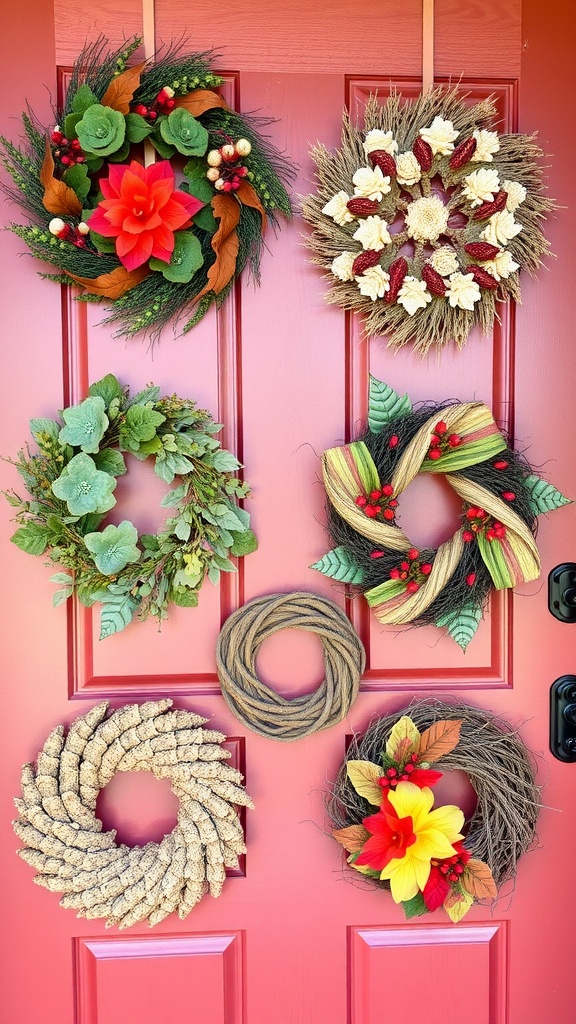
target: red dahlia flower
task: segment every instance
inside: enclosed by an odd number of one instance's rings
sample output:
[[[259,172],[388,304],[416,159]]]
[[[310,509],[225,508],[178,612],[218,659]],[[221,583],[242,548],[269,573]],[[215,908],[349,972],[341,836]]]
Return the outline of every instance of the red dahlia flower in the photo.
[[[144,264],[152,256],[169,264],[174,247],[174,232],[191,226],[191,219],[203,204],[193,196],[175,190],[174,174],[168,161],[161,161],[146,168],[132,160],[129,166],[109,164],[109,177],[101,180],[100,185],[104,198],[88,219],[90,228],[105,237],[116,238],[116,252],[125,269],[131,271]]]

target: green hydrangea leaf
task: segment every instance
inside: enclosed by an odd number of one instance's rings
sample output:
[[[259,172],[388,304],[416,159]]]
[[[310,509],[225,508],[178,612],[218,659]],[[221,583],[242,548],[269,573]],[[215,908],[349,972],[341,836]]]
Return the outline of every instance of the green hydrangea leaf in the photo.
[[[175,147],[177,151],[184,155],[195,156],[203,155],[207,151],[209,138],[207,131],[200,122],[196,120],[190,112],[181,107],[173,110],[167,118],[162,120],[160,127],[161,136],[167,144]]]
[[[241,468],[241,464],[238,460],[232,453],[225,449],[218,449],[213,455],[211,461],[214,468],[221,472],[232,472]]]
[[[88,106],[83,112],[83,116],[76,126],[77,135],[84,152],[99,157],[106,157],[118,152],[124,144],[126,131],[126,125],[124,115],[120,112],[97,103]]]
[[[153,129],[141,115],[134,113],[125,114],[126,130],[126,137],[129,142],[134,143],[138,143],[142,141],[150,135]]]
[[[72,140],[76,138],[76,127],[82,116],[82,112],[77,113],[70,113],[64,118],[63,129],[66,139]]]
[[[125,461],[121,453],[116,449],[104,449],[93,455],[94,461],[98,469],[115,477],[125,474],[127,471]]]
[[[82,84],[76,92],[72,100],[71,106],[74,113],[82,115],[88,108],[94,105],[100,105],[97,97],[87,84]]]
[[[191,524],[182,518],[176,519],[176,525],[173,531],[176,537],[177,537],[184,542],[188,542],[191,532]]]
[[[174,155],[176,151],[174,146],[167,144],[159,133],[160,132],[156,132],[149,137],[151,143],[162,158],[167,159],[171,159]],[[160,127],[163,122],[162,120]]]
[[[105,472],[98,470],[93,460],[87,454],[81,453],[72,458],[65,467],[57,480],[53,482],[52,489],[55,496],[66,502],[71,515],[80,516],[93,512],[102,513],[108,511],[117,503],[112,493],[116,486],[117,482],[116,478]]]
[[[230,550],[232,555],[236,557],[241,557],[249,554],[258,549],[258,542],[256,537],[252,530],[248,529],[241,532],[236,531],[232,531],[232,535],[233,541]]]
[[[54,440],[58,439],[61,428],[59,422],[46,418],[35,418],[30,420],[30,429],[32,434],[39,445],[42,446],[47,439]]]
[[[406,919],[410,919],[416,917],[424,915],[428,912],[422,893],[418,892],[412,899],[402,902],[402,906],[405,912]]]
[[[192,179],[185,183],[187,187],[186,191],[190,194],[198,199],[205,204],[209,204],[214,196],[215,192],[213,187],[208,180],[205,178]]]
[[[198,212],[193,218],[194,225],[199,227],[204,231],[213,236],[219,224],[214,216],[212,208],[210,205],[206,205],[198,211]]]
[[[482,607],[469,602],[460,612],[449,612],[440,617],[436,621],[436,625],[440,628],[446,628],[449,634],[464,651],[474,636],[477,630],[482,617]]]
[[[76,194],[81,203],[84,203],[88,196],[91,185],[86,164],[76,164],[64,171],[63,180]]]
[[[141,442],[151,440],[154,436],[159,425],[164,422],[165,418],[161,413],[142,405],[137,404],[129,407],[126,413],[125,420],[120,429],[120,446],[129,451],[138,451]]]
[[[160,271],[166,279],[175,283],[186,283],[191,280],[196,272],[204,263],[201,245],[197,237],[190,231],[182,231],[174,233],[174,250],[169,264],[153,257],[149,261],[149,265],[152,270]]]
[[[551,511],[570,503],[570,499],[567,498],[551,484],[538,476],[533,474],[526,478],[525,483],[530,493],[530,506],[533,512],[537,515]]]
[[[105,412],[105,402],[100,396],[90,396],[78,405],[72,406],[62,412],[65,425],[60,431],[59,436],[60,443],[69,444],[74,447],[80,447],[83,452],[94,453],[98,451],[99,444],[109,424],[108,418]]]
[[[107,408],[114,399],[123,399],[123,390],[121,385],[117,379],[113,374],[108,374],[98,381],[89,386],[89,396],[102,398]]]
[[[318,561],[309,567],[315,569],[338,582],[355,585],[362,584],[364,573],[362,568],[355,565],[347,549],[343,545],[331,550]]]
[[[139,561],[142,553],[137,546],[138,534],[136,529],[130,521],[126,520],[117,525],[108,525],[103,531],[87,534],[84,538],[84,543],[93,556],[97,568],[104,575],[112,575],[121,571],[127,564]]]
[[[191,472],[194,467],[191,461],[178,453],[167,452],[165,459],[156,458],[155,473],[168,484],[172,483],[176,475],[185,475]]]
[[[130,152],[130,142],[127,140],[125,140],[121,147],[113,153],[109,155],[108,159],[111,162],[123,163],[128,157]]]
[[[379,432],[393,421],[410,414],[412,410],[412,404],[407,394],[400,396],[388,385],[370,375],[368,424],[370,431]]]
[[[42,555],[48,544],[50,532],[46,527],[36,523],[31,522],[15,531],[10,540],[18,547],[27,553],[34,555]]]
[[[100,640],[104,639],[123,630],[132,620],[134,613],[138,606],[138,601],[130,595],[124,594],[113,594],[107,593],[99,598],[102,603],[100,618]]]

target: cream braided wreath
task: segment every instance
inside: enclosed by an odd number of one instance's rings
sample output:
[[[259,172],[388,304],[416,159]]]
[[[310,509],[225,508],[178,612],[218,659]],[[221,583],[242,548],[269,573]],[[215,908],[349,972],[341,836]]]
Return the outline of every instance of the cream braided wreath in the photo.
[[[222,763],[231,755],[222,746],[224,734],[202,728],[206,719],[185,710],[171,710],[171,699],[121,707],[106,717],[109,702],[103,702],[75,720],[65,736],[63,726],[58,726],[49,736],[38,755],[36,767],[26,763],[21,771],[22,799],[14,800],[20,816],[12,826],[25,845],[17,853],[38,872],[33,881],[63,895],[59,905],[77,910],[77,917],[106,918],[107,926],[116,925],[122,928],[147,920],[152,927],[174,911],[183,919],[208,890],[215,898],[221,893],[227,867],[238,867],[238,856],[245,852],[244,836],[235,805],[252,807],[238,771]],[[158,779],[167,778],[180,802],[177,826],[161,842],[131,847],[116,844],[114,830],[104,831],[95,811],[98,793],[118,771],[151,771]]]

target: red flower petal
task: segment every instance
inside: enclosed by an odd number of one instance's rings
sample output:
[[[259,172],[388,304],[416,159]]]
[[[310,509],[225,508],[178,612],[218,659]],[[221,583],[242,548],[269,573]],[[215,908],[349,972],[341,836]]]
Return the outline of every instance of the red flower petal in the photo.
[[[428,911],[432,912],[442,906],[446,897],[450,890],[450,884],[446,879],[437,866],[432,866],[429,877],[422,894]]]
[[[420,788],[431,787],[439,781],[443,773],[432,769],[427,769],[417,768],[410,774],[410,781]]]
[[[116,246],[118,257],[127,270],[131,271],[147,262],[152,253],[153,241],[152,237],[148,232],[141,235],[132,235],[124,234],[119,236]],[[128,241],[129,248],[125,247]]]

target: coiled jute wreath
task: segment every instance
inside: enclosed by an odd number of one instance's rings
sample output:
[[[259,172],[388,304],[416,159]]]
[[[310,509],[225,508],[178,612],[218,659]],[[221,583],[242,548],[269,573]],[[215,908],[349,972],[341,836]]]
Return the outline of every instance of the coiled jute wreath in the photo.
[[[186,710],[171,710],[171,699],[121,707],[106,717],[108,703],[104,701],[71,723],[66,736],[61,724],[48,736],[35,765],[25,764],[21,772],[22,798],[14,800],[20,816],[12,826],[25,845],[17,853],[38,872],[33,881],[63,895],[59,905],[76,910],[78,917],[107,919],[106,924],[123,928],[147,920],[151,927],[175,911],[183,920],[208,890],[216,898],[224,885],[226,867],[238,867],[238,856],[245,852],[244,836],[235,805],[253,807],[243,786],[241,773],[223,763],[231,754],[221,746],[226,738],[222,733],[202,728],[207,720]],[[167,778],[180,802],[177,825],[161,842],[131,847],[116,844],[114,830],[104,831],[95,811],[98,793],[118,771],[151,771],[158,779]]]
[[[507,589],[538,578],[540,561],[534,536],[538,514],[556,509],[569,501],[549,483],[533,473],[525,458],[513,449],[497,425],[491,411],[481,402],[426,404],[414,410],[408,395],[401,396],[386,384],[371,377],[367,430],[353,443],[324,451],[321,465],[328,499],[329,530],[336,547],[312,566],[333,579],[361,589],[377,619],[385,625],[433,624],[446,630],[464,650],[473,637],[491,589]],[[445,480],[462,500],[462,521],[450,540],[436,548],[419,549],[397,524],[400,496],[419,473],[445,474]]]
[[[391,889],[394,900],[402,903],[408,917],[421,915],[443,905],[453,920],[460,920],[475,900],[496,897],[498,888],[515,876],[519,858],[534,845],[541,792],[535,781],[534,759],[509,722],[495,715],[460,702],[427,699],[413,701],[407,709],[374,720],[364,734],[353,739],[328,798],[328,813],[336,828],[334,836],[350,853],[349,863],[379,888]],[[444,772],[465,771],[477,795],[477,806],[468,824],[456,807],[440,807],[429,813],[433,801],[431,789]],[[410,856],[428,860],[430,875],[422,880],[414,897],[406,887],[406,876],[394,880],[397,869],[409,873]],[[432,829],[446,830],[446,821],[452,815],[456,825],[455,847],[439,857],[431,852]],[[405,818],[389,834],[380,819],[389,814],[402,818],[411,801],[415,810],[408,826]],[[403,826],[414,833],[403,848],[392,848]],[[375,835],[380,843],[374,860]],[[386,858],[386,842],[391,847]]]
[[[296,740],[336,724],[345,716],[356,698],[365,664],[365,652],[362,644],[346,616],[336,604],[313,593],[298,592],[290,594],[276,594],[255,599],[232,614],[225,623],[217,642],[217,667],[224,699],[235,716],[250,729],[268,738],[285,741]],[[313,632],[321,641],[324,655],[325,677],[317,690],[312,693],[289,699],[278,694],[258,678],[255,665],[258,649],[266,639],[279,630],[290,628]]]

